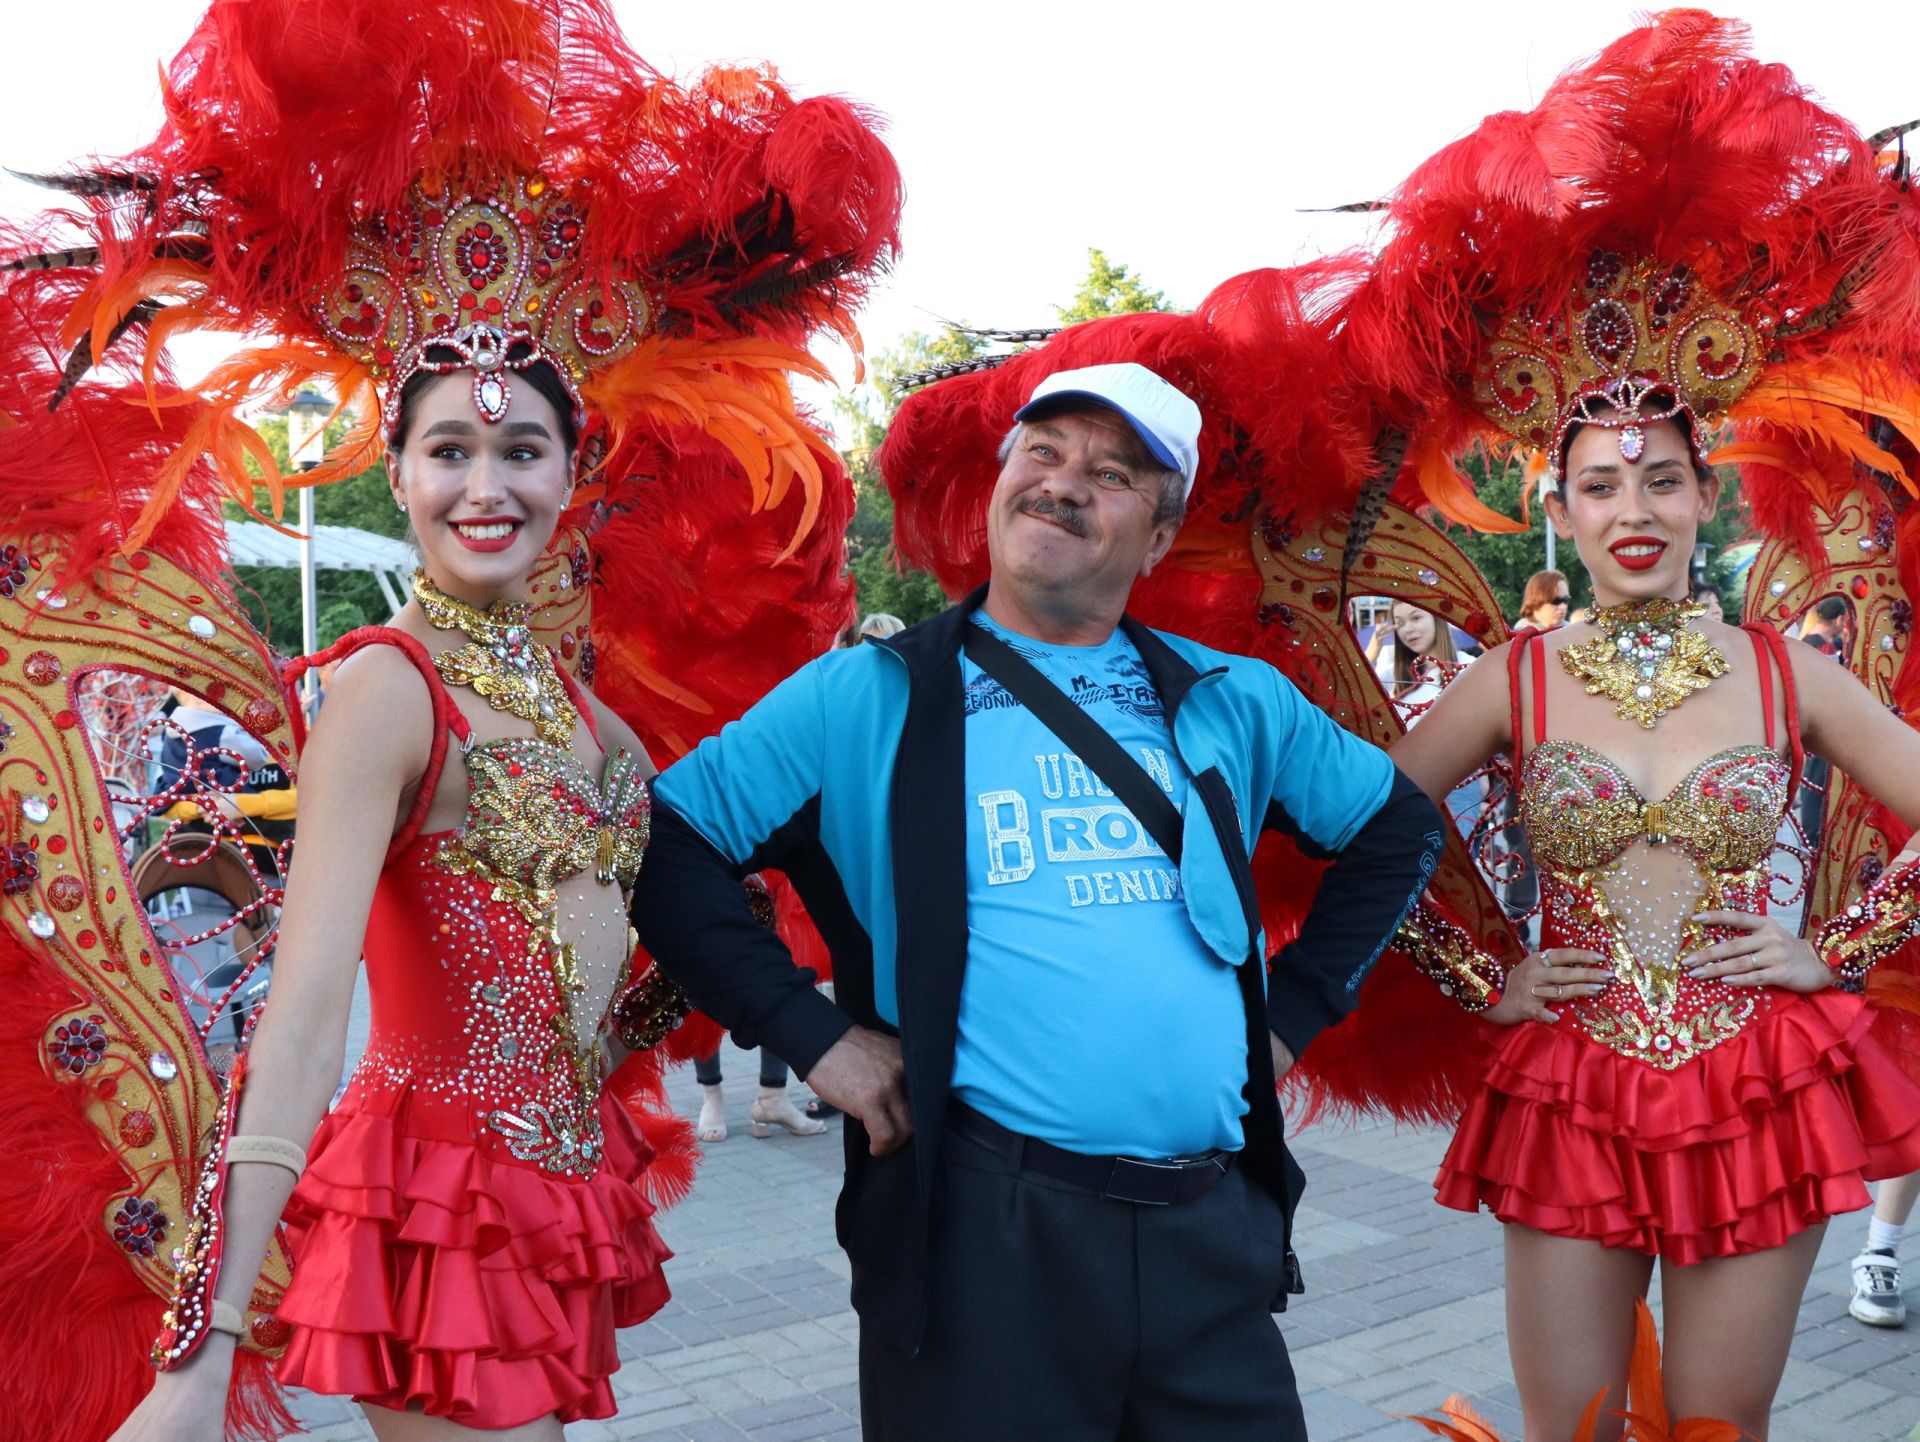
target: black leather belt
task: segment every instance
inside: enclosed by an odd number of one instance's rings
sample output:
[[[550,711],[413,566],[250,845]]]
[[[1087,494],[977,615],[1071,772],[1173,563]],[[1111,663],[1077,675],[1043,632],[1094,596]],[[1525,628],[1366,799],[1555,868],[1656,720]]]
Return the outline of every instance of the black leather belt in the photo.
[[[1218,1150],[1191,1157],[1153,1159],[1076,1153],[1014,1132],[963,1103],[952,1100],[948,1109],[947,1129],[1004,1157],[1018,1168],[1073,1185],[1103,1197],[1143,1205],[1170,1205],[1195,1200],[1216,1185],[1233,1166],[1238,1153]]]

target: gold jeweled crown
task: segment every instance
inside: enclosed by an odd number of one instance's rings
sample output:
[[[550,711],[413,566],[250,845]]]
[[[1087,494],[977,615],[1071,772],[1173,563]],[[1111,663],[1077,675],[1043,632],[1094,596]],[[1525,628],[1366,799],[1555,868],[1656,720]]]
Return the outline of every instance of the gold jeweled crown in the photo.
[[[590,373],[626,355],[651,328],[653,311],[645,291],[630,281],[589,275],[581,257],[589,210],[580,185],[567,190],[538,175],[521,175],[476,190],[413,186],[406,205],[357,227],[341,280],[314,309],[322,329],[335,343],[371,369],[386,398],[395,397],[415,371],[475,370],[474,402],[484,420],[496,423],[505,415],[511,392],[509,374],[543,359],[553,365],[574,400],[576,425],[585,421],[579,386]],[[455,358],[429,361],[429,348],[444,348]],[[398,407],[388,406],[389,424]]]
[[[1578,422],[1619,430],[1626,459],[1638,459],[1642,424],[1683,415],[1711,427],[1759,376],[1766,349],[1762,335],[1772,327],[1769,316],[1752,320],[1711,292],[1685,265],[1662,267],[1647,258],[1629,262],[1612,252],[1594,251],[1583,279],[1563,305],[1545,316],[1526,310],[1509,318],[1484,349],[1473,379],[1475,398],[1484,415],[1525,445],[1545,451],[1556,476],[1568,428]],[[1657,410],[1641,409],[1649,395],[1665,397]]]

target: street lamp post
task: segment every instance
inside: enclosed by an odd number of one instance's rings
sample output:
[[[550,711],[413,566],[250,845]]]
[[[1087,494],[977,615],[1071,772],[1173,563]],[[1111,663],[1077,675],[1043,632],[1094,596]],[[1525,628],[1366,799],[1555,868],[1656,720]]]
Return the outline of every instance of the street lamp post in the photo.
[[[1545,500],[1553,491],[1553,483],[1550,473],[1542,473],[1539,485],[1539,498],[1545,542],[1544,570],[1556,571],[1556,534],[1550,518],[1546,513]]]
[[[323,442],[320,433],[333,404],[316,389],[304,388],[297,393],[287,408],[289,456],[301,471],[311,470],[318,464]],[[313,544],[315,524],[313,487],[304,485],[299,491],[299,510],[302,634],[302,653],[310,655],[317,651],[317,592]],[[317,695],[317,677],[311,669],[303,677],[303,703],[311,720]]]

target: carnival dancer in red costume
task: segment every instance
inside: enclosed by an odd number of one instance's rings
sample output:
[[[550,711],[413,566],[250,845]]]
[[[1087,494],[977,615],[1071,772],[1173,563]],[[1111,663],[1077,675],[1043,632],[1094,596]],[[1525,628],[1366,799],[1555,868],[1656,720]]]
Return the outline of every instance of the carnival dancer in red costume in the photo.
[[[1818,106],[1784,69],[1752,60],[1737,23],[1675,11],[1562,77],[1531,114],[1497,116],[1415,172],[1388,207],[1391,232],[1370,279],[1345,311],[1346,339],[1415,449],[1454,451],[1487,432],[1545,461],[1548,518],[1589,569],[1597,608],[1592,622],[1518,637],[1463,674],[1392,754],[1435,800],[1498,753],[1510,753],[1543,898],[1542,949],[1524,955],[1434,894],[1402,928],[1401,949],[1469,1013],[1498,1027],[1436,1183],[1443,1205],[1490,1210],[1506,1224],[1509,1341],[1529,1439],[1568,1438],[1602,1390],[1619,1406],[1633,1339],[1633,1303],[1662,1263],[1667,1403],[1675,1415],[1714,1416],[1764,1439],[1804,1287],[1829,1216],[1866,1205],[1865,1180],[1908,1172],[1920,1156],[1920,1093],[1873,1037],[1861,983],[1915,926],[1920,850],[1902,850],[1850,907],[1816,886],[1805,940],[1767,917],[1773,852],[1807,750],[1817,751],[1892,812],[1895,841],[1920,821],[1920,737],[1887,708],[1911,637],[1891,612],[1874,634],[1882,694],[1780,637],[1776,615],[1797,587],[1841,587],[1862,601],[1898,586],[1910,476],[1886,438],[1920,425],[1920,204],[1857,131]],[[1761,524],[1807,546],[1795,581],[1763,563],[1742,629],[1707,620],[1688,596],[1694,539],[1720,498],[1712,461],[1740,462]],[[1823,550],[1814,509],[1843,536]]]
[[[277,1380],[359,1398],[380,1437],[454,1437],[475,1429],[557,1439],[564,1421],[613,1414],[614,1329],[646,1318],[667,1299],[652,1208],[691,1179],[684,1127],[647,1113],[659,1062],[606,1075],[624,1048],[653,1048],[685,1013],[677,993],[635,955],[624,904],[648,842],[650,753],[675,756],[832,638],[850,614],[839,543],[852,499],[831,450],[795,410],[787,376],[821,371],[802,346],[823,328],[852,334],[852,310],[895,245],[899,176],[866,117],[843,101],[795,101],[769,71],[718,71],[680,86],[632,55],[600,0],[219,1],[167,72],[168,122],[158,141],[122,161],[58,179],[77,210],[9,242],[0,341],[20,371],[0,395],[0,512],[9,526],[3,741],[19,726],[34,737],[19,824],[42,828],[10,849],[5,964],[30,1004],[0,1039],[26,1088],[19,1136],[69,1212],[29,1197],[36,1241],[0,1266],[9,1322],[53,1315],[47,1280],[117,1304],[115,1334],[62,1317],[60,1355],[35,1349],[14,1417],[36,1435],[103,1436],[143,1391],[125,1323],[159,1327],[157,1382],[116,1436],[205,1439],[227,1409],[230,1377],[277,1352]],[[86,748],[70,746],[69,689],[102,663],[159,674],[233,714],[290,763],[302,726],[280,683],[327,659],[339,660],[323,717],[300,753],[300,838],[284,901],[271,1003],[223,1096],[127,885]],[[358,424],[300,483],[355,474],[380,453],[422,552],[411,605],[282,676],[218,583],[217,491],[252,504],[258,463],[277,497],[286,482],[239,411],[317,379],[357,408]],[[189,392],[169,381],[160,345],[183,326],[269,335]],[[365,951],[374,1013],[367,1053],[332,1113],[356,961]],[[286,1419],[252,1391],[231,1422],[265,1436]],[[597,664],[628,722],[588,690]],[[86,243],[49,252],[49,236],[79,223]],[[31,471],[54,446],[85,459]]]

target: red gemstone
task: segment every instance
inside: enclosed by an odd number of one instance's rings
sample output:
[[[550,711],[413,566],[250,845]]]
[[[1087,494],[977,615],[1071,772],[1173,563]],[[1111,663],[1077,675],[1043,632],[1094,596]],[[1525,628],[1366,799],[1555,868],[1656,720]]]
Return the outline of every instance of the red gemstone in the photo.
[[[204,693],[207,699],[217,704],[226,697],[227,685],[221,681],[215,680],[208,683]]]
[[[1865,600],[1869,593],[1869,584],[1864,576],[1856,576],[1851,583],[1849,588],[1854,599]]]
[[[78,945],[84,949],[90,949],[97,944],[98,938],[91,929],[80,931],[75,939]]]
[[[133,569],[142,571],[148,568],[150,558],[144,552],[133,555],[128,562]]]
[[[151,1144],[157,1134],[157,1123],[150,1113],[144,1110],[134,1110],[125,1114],[119,1123],[119,1132],[122,1142],[131,1148],[143,1148]]]

